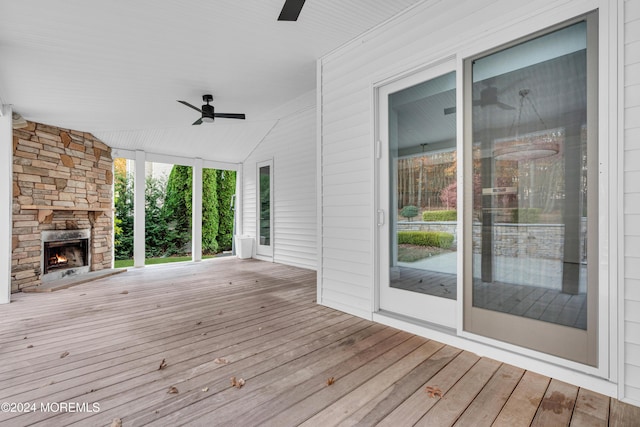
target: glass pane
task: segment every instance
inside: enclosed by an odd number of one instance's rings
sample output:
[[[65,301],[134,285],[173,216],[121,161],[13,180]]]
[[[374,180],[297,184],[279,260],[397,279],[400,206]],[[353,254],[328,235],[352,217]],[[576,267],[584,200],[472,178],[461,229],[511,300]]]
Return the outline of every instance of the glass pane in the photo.
[[[456,246],[457,208],[456,155],[455,72],[442,76],[392,94],[389,97],[390,218],[390,287],[452,299],[456,299],[457,266]]]
[[[270,246],[270,236],[271,234],[270,229],[271,225],[270,216],[270,166],[263,166],[259,168],[259,175],[260,219],[260,245],[266,246]]]
[[[586,23],[582,22],[474,61],[472,68],[473,116],[473,306],[586,330],[587,322],[587,140],[586,125],[587,109]]]

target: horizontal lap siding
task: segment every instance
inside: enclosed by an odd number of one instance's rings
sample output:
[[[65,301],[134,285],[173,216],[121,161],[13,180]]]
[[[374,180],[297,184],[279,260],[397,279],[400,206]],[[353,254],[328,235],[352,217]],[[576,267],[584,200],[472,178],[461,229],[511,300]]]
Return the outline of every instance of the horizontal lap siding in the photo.
[[[625,127],[624,180],[625,272],[625,351],[625,370],[625,397],[640,405],[640,224],[640,31],[640,0],[627,0],[625,6],[624,53],[625,51]]]
[[[273,158],[273,176],[274,262],[316,270],[317,264],[316,150],[316,108],[309,108],[280,120],[244,163],[244,233],[256,236],[256,164]]]

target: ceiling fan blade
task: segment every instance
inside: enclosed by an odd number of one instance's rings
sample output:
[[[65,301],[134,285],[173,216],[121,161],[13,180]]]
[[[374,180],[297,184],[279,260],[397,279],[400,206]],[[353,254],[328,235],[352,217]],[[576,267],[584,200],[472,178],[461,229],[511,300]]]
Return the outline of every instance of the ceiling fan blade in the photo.
[[[444,114],[447,115],[456,113],[456,108],[455,106],[453,107],[445,108],[444,110]]]
[[[203,123],[202,119],[199,119],[192,124],[193,125],[201,125]]]
[[[201,109],[194,106],[190,104],[185,101],[179,100],[176,101],[183,104],[187,106],[201,113],[202,113],[202,111]]]
[[[302,8],[306,0],[286,0],[277,21],[297,21]]]
[[[246,119],[245,114],[225,113],[214,113],[214,117],[222,118],[239,119]]]

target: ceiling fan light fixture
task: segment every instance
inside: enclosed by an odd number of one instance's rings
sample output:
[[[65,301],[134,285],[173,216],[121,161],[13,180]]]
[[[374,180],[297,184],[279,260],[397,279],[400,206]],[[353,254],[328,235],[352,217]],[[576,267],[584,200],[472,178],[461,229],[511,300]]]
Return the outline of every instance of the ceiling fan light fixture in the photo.
[[[201,120],[206,123],[210,123],[214,122],[214,118],[213,117],[209,117],[203,116]]]

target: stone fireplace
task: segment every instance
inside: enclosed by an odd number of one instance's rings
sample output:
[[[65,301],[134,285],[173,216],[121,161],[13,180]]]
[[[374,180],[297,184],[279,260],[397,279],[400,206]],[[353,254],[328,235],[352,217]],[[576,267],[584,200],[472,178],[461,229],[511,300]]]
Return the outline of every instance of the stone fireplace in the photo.
[[[12,292],[72,275],[112,268],[113,221],[113,181],[111,149],[92,135],[87,133],[30,122],[26,128],[14,130],[13,149],[13,175]]]

